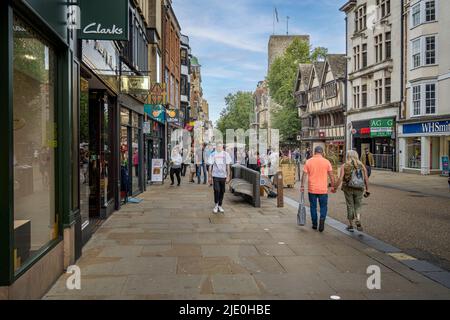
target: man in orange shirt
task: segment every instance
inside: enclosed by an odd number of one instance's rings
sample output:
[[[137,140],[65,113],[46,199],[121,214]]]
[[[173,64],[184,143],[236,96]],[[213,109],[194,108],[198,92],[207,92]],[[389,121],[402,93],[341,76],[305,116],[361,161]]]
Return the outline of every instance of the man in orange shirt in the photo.
[[[306,177],[308,177],[308,189],[311,215],[314,231],[318,228],[317,201],[320,205],[320,218],[319,231],[323,233],[325,226],[325,222],[328,211],[328,188],[329,184],[328,179],[329,178],[331,182],[331,192],[335,193],[336,191],[334,187],[335,183],[335,180],[331,163],[323,157],[324,151],[322,147],[319,146],[315,148],[314,156],[311,159],[307,161],[303,171],[303,175],[301,181],[301,193],[305,192],[305,188],[304,185]]]

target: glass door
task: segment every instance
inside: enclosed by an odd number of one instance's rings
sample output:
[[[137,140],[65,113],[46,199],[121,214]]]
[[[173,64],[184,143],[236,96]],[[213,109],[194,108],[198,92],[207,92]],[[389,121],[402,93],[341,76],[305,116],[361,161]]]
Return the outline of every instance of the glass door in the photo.
[[[89,225],[89,208],[90,186],[90,144],[89,111],[89,85],[87,80],[81,78],[80,81],[80,138],[79,152],[80,178],[80,206],[82,225],[83,232]]]

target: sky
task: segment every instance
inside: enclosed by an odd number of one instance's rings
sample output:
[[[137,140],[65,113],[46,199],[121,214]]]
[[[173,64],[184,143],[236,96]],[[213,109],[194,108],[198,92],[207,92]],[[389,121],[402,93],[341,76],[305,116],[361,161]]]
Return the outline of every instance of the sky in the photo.
[[[182,28],[182,34],[189,36],[193,56],[197,56],[202,67],[202,85],[205,97],[208,101],[210,106],[210,118],[214,123],[219,119],[221,111],[225,108],[224,98],[230,93],[234,93],[238,91],[255,91],[258,82],[265,79],[267,73],[269,37],[273,34],[274,8],[278,10],[279,22],[275,24],[275,35],[286,35],[286,17],[289,16],[289,34],[309,34],[311,38],[311,45],[315,47],[319,46],[328,48],[330,53],[345,53],[345,15],[338,10],[347,0],[173,0],[173,7]]]

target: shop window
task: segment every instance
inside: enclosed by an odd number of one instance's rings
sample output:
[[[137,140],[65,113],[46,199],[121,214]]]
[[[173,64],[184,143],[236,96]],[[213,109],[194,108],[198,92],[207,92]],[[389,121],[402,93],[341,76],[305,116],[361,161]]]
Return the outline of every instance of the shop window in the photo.
[[[121,109],[121,124],[124,125],[129,125],[130,123],[130,111],[128,109],[122,108]]]
[[[431,140],[431,145],[430,149],[431,155],[431,169],[434,170],[439,170],[440,168],[441,161],[440,154],[440,137],[432,137]]]
[[[13,64],[13,112],[14,168],[13,172],[14,178],[14,268],[16,272],[25,264],[39,254],[42,249],[59,236],[57,212],[55,204],[56,180],[56,149],[57,145],[55,103],[56,67],[56,57],[53,48],[36,34],[30,27],[16,17],[14,21],[13,48],[14,59]]]
[[[422,158],[421,151],[421,139],[419,138],[411,138],[407,139],[407,167],[411,169],[421,169],[421,162]]]

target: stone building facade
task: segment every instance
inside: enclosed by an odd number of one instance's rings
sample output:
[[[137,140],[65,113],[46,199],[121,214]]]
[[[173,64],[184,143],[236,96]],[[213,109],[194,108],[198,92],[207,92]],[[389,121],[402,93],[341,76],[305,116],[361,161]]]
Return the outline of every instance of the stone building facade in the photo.
[[[347,150],[353,149],[361,153],[368,149],[375,155],[375,166],[380,169],[397,170],[398,164],[397,158],[398,142],[396,135],[396,123],[399,119],[403,93],[402,87],[403,57],[402,10],[401,1],[375,0],[349,0],[340,10],[346,13],[347,31],[347,55],[348,59],[347,70]]]
[[[404,10],[405,48],[404,52],[405,84],[405,102],[403,110],[403,117],[399,123],[398,129],[399,139],[399,168],[401,172],[417,173],[425,175],[432,174],[439,174],[448,169],[448,160],[450,149],[450,59],[449,51],[450,45],[450,1],[440,0],[406,0]]]

